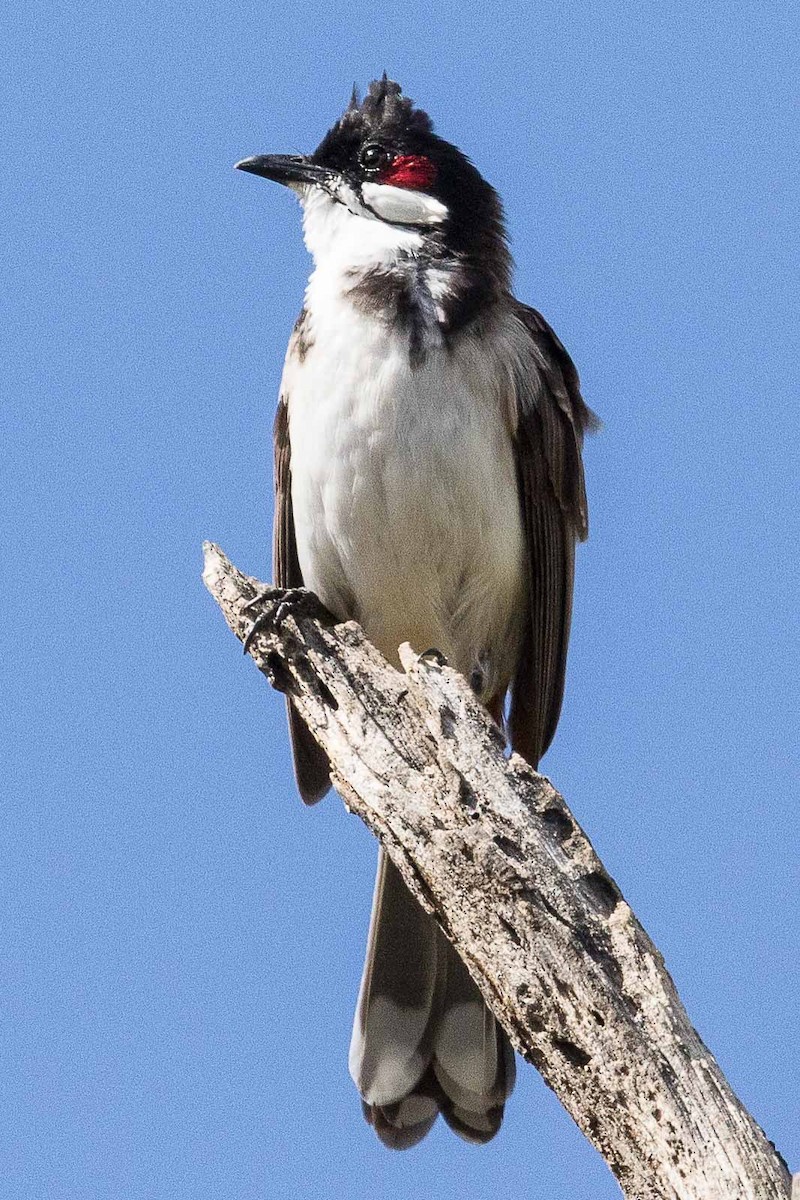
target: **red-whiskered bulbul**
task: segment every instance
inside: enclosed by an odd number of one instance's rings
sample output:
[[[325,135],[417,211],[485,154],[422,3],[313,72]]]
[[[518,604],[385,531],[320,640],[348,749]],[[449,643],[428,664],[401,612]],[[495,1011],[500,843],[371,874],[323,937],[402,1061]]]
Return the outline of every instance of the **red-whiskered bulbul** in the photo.
[[[562,701],[572,596],[575,542],[587,536],[587,509],[581,453],[584,432],[596,422],[580,395],[577,372],[568,354],[543,317],[511,296],[511,266],[499,197],[460,150],[434,134],[431,120],[383,76],[359,103],[357,95],[311,156],[257,156],[236,164],[241,169],[287,185],[300,197],[306,243],[314,263],[301,313],[288,346],[275,427],[274,575],[277,586],[311,588],[337,619],[358,621],[371,641],[398,667],[398,646],[407,640],[419,652],[436,647],[465,675],[518,752],[535,767],[553,737]],[[427,1133],[439,1114],[468,1141],[485,1142],[497,1132],[515,1078],[512,1048],[444,934],[412,897],[389,860],[381,852],[365,966],[350,1049],[350,1070],[362,1097],[365,1115],[385,1145],[411,1147]],[[330,787],[328,762],[289,701],[288,712],[298,787],[305,802],[316,803]]]

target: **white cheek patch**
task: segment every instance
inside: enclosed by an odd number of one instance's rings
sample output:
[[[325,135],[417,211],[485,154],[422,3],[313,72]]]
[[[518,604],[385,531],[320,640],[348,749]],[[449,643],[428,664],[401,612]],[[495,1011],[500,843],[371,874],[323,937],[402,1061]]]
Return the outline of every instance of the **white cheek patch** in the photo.
[[[447,208],[438,200],[423,192],[381,184],[367,182],[362,185],[362,196],[365,203],[376,216],[385,221],[402,224],[433,226],[443,223],[448,214]]]

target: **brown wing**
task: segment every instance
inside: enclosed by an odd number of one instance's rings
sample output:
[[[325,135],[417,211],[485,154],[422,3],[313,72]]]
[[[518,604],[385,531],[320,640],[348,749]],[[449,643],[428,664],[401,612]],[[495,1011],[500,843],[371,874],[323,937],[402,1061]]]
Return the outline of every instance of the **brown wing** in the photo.
[[[303,587],[303,581],[297,554],[291,498],[291,450],[289,436],[287,404],[282,396],[278,405],[274,428],[275,509],[273,545],[273,573],[276,586],[288,588]],[[329,764],[327,757],[312,736],[291,702],[287,698],[287,714],[297,785],[303,801],[308,804],[317,803],[330,788]]]
[[[516,446],[519,489],[527,546],[528,570],[528,610],[520,662],[512,686],[509,724],[512,746],[535,766],[548,747],[557,726],[563,695],[573,590],[575,543],[588,535],[588,517],[581,452],[584,433],[600,424],[581,398],[577,372],[566,350],[539,312],[515,302],[515,313],[530,334],[531,370],[516,386]]]

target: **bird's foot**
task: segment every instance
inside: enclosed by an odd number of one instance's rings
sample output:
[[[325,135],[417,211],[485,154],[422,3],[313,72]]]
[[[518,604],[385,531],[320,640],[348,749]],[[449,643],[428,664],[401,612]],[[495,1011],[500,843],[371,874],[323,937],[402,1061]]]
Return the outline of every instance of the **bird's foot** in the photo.
[[[299,604],[308,600],[309,596],[307,589],[299,588],[290,588],[283,591],[279,598],[275,596],[276,588],[270,588],[258,594],[242,607],[245,611],[265,601],[272,599],[276,600],[275,607],[267,607],[256,617],[243,643],[243,653],[247,654],[254,638],[266,625],[277,629]]]

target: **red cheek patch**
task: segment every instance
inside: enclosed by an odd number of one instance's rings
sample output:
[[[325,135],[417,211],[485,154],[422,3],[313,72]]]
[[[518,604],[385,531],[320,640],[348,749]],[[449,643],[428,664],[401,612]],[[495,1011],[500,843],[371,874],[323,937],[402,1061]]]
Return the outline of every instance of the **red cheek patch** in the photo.
[[[397,187],[415,190],[429,188],[435,180],[437,172],[434,164],[428,157],[417,155],[402,155],[395,158],[381,173],[379,177],[380,182]]]

